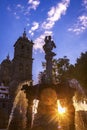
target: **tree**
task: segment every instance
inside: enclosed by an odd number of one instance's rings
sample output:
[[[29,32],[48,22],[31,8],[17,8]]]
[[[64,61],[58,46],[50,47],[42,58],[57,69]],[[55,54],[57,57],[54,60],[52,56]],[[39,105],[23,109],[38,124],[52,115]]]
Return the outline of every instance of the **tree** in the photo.
[[[80,57],[76,59],[78,60],[76,61],[75,65],[70,64],[70,63],[69,59],[65,56],[63,58],[55,59],[53,61],[53,68],[52,72],[53,76],[53,81],[57,83],[64,79],[70,79],[74,78],[77,79],[84,89],[86,89],[87,92],[87,52],[83,53],[81,53]],[[45,78],[46,74],[46,70],[45,72],[46,68],[46,64],[47,63],[43,62],[42,65],[44,69],[44,72],[41,72],[41,74],[39,78],[42,79],[44,78],[40,78],[44,76]]]
[[[70,64],[70,60],[66,57],[68,56],[64,56],[63,58],[55,59],[53,61],[53,75],[54,81],[58,82],[57,83],[62,81],[65,80],[71,79],[74,78],[74,65]]]
[[[53,82],[56,83],[61,82],[61,80],[66,79],[73,77],[74,74],[73,73],[74,66],[69,63],[69,59],[65,56],[63,58],[55,59],[53,59],[52,71],[53,77]],[[46,63],[44,62],[42,62],[42,65],[44,69],[44,72],[40,72],[39,77],[39,81],[44,81],[41,79],[45,79],[46,73]]]
[[[46,80],[46,71],[44,69],[44,71],[39,73],[38,78],[38,80],[39,84],[44,83]]]
[[[75,65],[75,70],[74,71],[76,79],[78,79],[82,86],[87,90],[87,52],[83,53],[81,53],[80,58],[77,58],[77,61]]]

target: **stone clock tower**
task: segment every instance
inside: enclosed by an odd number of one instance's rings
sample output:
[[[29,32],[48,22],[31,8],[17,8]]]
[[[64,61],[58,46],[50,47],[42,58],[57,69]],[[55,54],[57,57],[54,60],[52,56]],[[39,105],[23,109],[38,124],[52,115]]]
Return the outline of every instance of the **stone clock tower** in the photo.
[[[12,67],[12,72],[13,74],[12,79],[20,82],[22,81],[23,83],[23,81],[32,80],[32,63],[33,59],[32,58],[32,54],[33,42],[28,39],[26,35],[26,31],[24,30],[23,36],[18,38],[18,39],[14,45],[14,57],[12,63],[13,64]]]

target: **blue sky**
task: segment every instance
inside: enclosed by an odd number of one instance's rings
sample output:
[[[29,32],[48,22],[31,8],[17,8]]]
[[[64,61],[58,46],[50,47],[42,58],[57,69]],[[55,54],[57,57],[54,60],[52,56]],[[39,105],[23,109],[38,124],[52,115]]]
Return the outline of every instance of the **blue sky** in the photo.
[[[34,78],[36,81],[37,74],[42,70],[41,63],[43,61],[45,61],[43,52],[42,47],[44,43],[44,37],[47,35],[52,35],[52,37],[57,47],[54,51],[57,54],[55,58],[62,58],[60,57],[66,56],[70,59],[70,63],[73,64],[75,63],[77,58],[80,56],[81,52],[83,52],[87,51],[87,0],[0,0],[0,64],[4,58],[5,59],[9,52],[10,58],[11,59],[13,58],[14,50],[13,46],[16,41],[22,34],[24,30],[25,27],[26,29],[27,36],[30,40],[32,39],[35,44],[34,43],[33,58],[35,59],[33,63],[33,72]]]

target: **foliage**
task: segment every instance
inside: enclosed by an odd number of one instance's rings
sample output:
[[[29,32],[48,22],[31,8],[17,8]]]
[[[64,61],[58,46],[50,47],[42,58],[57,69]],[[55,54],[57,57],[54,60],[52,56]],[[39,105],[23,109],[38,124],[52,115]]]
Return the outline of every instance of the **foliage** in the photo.
[[[42,83],[44,83],[46,78],[46,72],[45,69],[42,73],[41,71],[38,76],[39,84]]]
[[[83,53],[81,53],[80,58],[77,58],[77,63],[75,65],[75,71],[74,69],[75,76],[79,81],[84,88],[87,89],[87,52]]]
[[[63,58],[55,59],[53,61],[53,73],[54,81],[59,82],[64,79],[66,79],[70,78],[70,74],[68,72],[71,67],[70,62],[69,64],[69,60],[65,55]],[[72,64],[72,66],[73,66],[73,65]]]
[[[87,52],[83,53],[81,53],[80,57],[76,59],[78,60],[76,61],[75,65],[70,64],[70,60],[65,56],[63,58],[55,59],[53,61],[53,71],[52,69],[53,73],[52,71],[53,77],[53,81],[57,83],[64,79],[70,79],[75,78],[79,81],[83,88],[85,88],[87,91]],[[39,76],[40,81],[44,78],[45,80],[46,72],[46,63],[44,62],[43,61],[42,65],[44,69],[44,72],[41,72]]]
[[[53,67],[52,71],[53,77],[53,82],[56,83],[61,82],[61,80],[66,79],[72,77],[70,74],[74,71],[72,71],[74,67],[74,66],[69,63],[69,59],[65,56],[63,58],[55,59],[53,61],[52,69]],[[44,62],[42,62],[42,65],[44,69],[44,72],[40,72],[39,75],[39,80],[41,83],[44,79],[45,81],[46,71],[46,63]]]

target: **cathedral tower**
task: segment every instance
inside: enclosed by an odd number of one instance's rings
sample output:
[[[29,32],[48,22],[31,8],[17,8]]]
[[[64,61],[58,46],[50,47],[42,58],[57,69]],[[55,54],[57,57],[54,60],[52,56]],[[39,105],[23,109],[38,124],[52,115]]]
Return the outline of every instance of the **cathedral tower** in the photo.
[[[9,58],[9,54],[6,59],[2,61],[0,68],[0,83],[3,83],[4,86],[9,86],[9,84],[11,80],[11,62]]]
[[[33,61],[32,56],[32,54],[33,42],[28,39],[26,35],[26,31],[24,30],[23,36],[18,38],[18,39],[14,45],[14,55],[12,69],[13,67],[12,73],[13,71],[13,75],[12,79],[15,80],[19,81],[19,82],[23,81],[32,80],[32,59]]]

